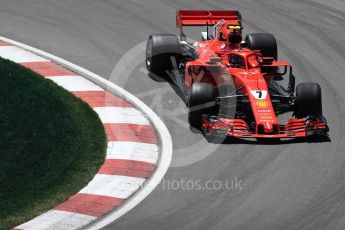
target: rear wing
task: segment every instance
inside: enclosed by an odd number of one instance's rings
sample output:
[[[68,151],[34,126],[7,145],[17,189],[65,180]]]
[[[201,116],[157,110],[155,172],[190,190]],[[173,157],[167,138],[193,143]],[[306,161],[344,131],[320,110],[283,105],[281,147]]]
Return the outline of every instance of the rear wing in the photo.
[[[207,38],[208,36],[208,26],[216,26],[222,23],[226,23],[229,25],[238,25],[242,30],[241,19],[241,14],[239,11],[215,10],[208,11],[206,10],[181,10],[176,12],[176,25],[180,30],[180,36],[181,40],[185,40],[187,38],[183,32],[183,26],[207,26]]]
[[[204,10],[181,10],[176,12],[176,26],[181,29],[185,26],[212,26],[218,24],[221,20],[230,21],[229,24],[241,24],[241,15],[239,11],[214,10],[210,11]]]

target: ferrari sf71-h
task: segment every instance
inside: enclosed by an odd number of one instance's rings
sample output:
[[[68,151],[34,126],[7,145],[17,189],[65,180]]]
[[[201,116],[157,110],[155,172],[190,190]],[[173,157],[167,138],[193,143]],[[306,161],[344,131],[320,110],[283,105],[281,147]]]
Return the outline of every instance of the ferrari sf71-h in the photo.
[[[295,88],[295,77],[292,72],[292,66],[287,61],[278,61],[277,42],[273,35],[265,33],[251,33],[242,40],[242,31],[241,14],[237,11],[217,11],[183,10],[176,13],[176,24],[180,31],[180,36],[168,34],[160,34],[150,35],[147,42],[146,59],[147,68],[152,76],[169,77],[179,90],[189,109],[188,119],[190,126],[201,130],[206,134],[220,134],[236,137],[251,138],[287,138],[317,136],[326,136],[329,130],[325,119],[322,114],[322,108],[321,89],[319,84],[310,82],[298,84]],[[201,33],[201,40],[197,42],[192,42],[188,40],[183,30],[184,26],[204,26],[207,31]],[[292,112],[292,117],[284,124],[279,123],[277,117],[282,114]],[[279,84],[285,80],[287,84]]]

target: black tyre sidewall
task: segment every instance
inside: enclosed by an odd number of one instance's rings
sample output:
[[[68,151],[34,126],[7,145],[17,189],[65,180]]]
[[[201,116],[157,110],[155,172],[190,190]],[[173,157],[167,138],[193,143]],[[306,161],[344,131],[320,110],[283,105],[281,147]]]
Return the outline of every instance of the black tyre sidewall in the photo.
[[[322,113],[322,101],[321,88],[319,84],[310,82],[306,82],[308,83],[302,83],[298,85],[297,84],[296,91],[295,110],[295,114],[297,118],[301,118],[309,116],[314,116],[321,115]]]
[[[216,91],[213,85],[212,84],[204,83],[194,83],[190,92],[188,100],[189,113],[188,114],[188,120],[190,125],[195,128],[200,128],[202,123],[202,116],[205,114],[215,114],[216,110],[215,99],[216,101]]]
[[[248,34],[245,39],[245,41],[249,49],[254,50],[260,50],[263,56],[266,57],[273,57],[276,61],[278,57],[278,52],[276,39],[275,38],[272,34],[266,33],[251,33],[253,34]]]
[[[178,66],[181,59],[181,52],[178,39],[175,35],[165,34],[157,34],[155,35],[150,35],[147,42],[146,54],[146,65],[149,72],[156,75],[160,76],[165,75],[166,71],[175,68],[172,62],[172,58]],[[151,59],[151,63],[152,64],[148,65],[147,60],[149,58]]]

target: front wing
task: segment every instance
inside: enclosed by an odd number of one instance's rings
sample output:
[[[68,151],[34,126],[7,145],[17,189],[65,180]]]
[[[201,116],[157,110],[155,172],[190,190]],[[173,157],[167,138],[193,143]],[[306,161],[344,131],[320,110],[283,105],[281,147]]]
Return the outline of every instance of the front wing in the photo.
[[[225,135],[234,137],[245,138],[297,138],[314,136],[318,136],[320,137],[328,135],[329,129],[327,122],[323,116],[309,116],[305,118],[297,119],[289,119],[285,125],[280,125],[279,130],[276,131],[276,133],[257,133],[256,131],[252,131],[248,124],[244,120],[240,119],[234,119],[224,118],[217,116],[207,115],[203,115],[202,129],[206,135],[208,134]]]

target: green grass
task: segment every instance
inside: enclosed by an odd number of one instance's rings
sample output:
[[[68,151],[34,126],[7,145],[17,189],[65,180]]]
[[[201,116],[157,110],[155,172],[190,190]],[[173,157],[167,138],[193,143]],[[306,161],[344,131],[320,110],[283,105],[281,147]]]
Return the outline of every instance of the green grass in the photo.
[[[0,59],[0,229],[7,229],[18,225],[50,209],[65,200],[68,196],[77,192],[89,182],[94,176],[104,160],[106,148],[106,137],[103,126],[96,113],[86,104],[49,80],[45,79],[39,75],[8,60]]]

